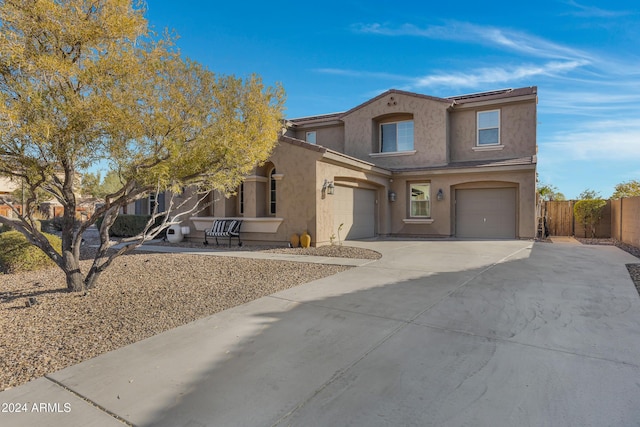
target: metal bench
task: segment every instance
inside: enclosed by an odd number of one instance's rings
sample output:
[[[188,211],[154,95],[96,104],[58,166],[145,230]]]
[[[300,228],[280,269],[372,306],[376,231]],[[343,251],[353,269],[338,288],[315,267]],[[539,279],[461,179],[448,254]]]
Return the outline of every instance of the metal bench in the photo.
[[[238,246],[242,246],[242,243],[240,239],[240,229],[242,224],[242,220],[230,219],[215,219],[211,228],[204,231],[205,235],[204,245],[209,245],[207,237],[214,237],[216,241],[216,245],[219,245],[218,238],[229,237],[229,247],[231,247],[231,241],[234,237],[238,239]]]

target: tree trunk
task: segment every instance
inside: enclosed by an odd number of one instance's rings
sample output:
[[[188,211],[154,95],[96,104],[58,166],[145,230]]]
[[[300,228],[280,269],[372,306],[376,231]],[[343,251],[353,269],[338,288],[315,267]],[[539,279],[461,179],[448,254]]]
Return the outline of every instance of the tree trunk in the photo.
[[[84,279],[80,269],[79,260],[74,257],[72,251],[63,251],[63,264],[62,268],[66,276],[67,289],[71,292],[80,292],[85,290]]]

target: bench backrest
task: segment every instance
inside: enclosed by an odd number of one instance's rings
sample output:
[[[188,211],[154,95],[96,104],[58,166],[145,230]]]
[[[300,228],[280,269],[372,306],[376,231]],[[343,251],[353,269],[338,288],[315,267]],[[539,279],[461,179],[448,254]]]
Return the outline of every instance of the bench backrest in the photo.
[[[242,223],[242,221],[236,220],[232,220],[229,225],[228,232],[234,234],[238,234]]]
[[[241,220],[230,220],[218,219],[215,220],[210,231],[212,233],[231,233],[235,234],[239,233],[242,222]]]
[[[225,231],[225,226],[227,221],[223,220],[215,220],[212,226],[211,232],[216,233],[221,233]]]

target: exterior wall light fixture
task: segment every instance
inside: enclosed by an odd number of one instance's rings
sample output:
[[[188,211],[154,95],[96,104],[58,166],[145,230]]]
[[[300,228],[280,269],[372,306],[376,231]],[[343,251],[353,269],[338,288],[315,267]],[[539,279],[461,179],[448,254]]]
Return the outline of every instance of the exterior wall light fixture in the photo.
[[[437,193],[436,197],[438,201],[442,201],[444,198],[444,194],[442,189],[439,189]]]
[[[395,202],[396,198],[396,193],[393,191],[389,191],[388,194],[388,198],[390,202]]]
[[[329,181],[325,178],[322,188],[321,192],[323,197],[327,194],[329,195],[333,195],[335,189],[333,181]]]

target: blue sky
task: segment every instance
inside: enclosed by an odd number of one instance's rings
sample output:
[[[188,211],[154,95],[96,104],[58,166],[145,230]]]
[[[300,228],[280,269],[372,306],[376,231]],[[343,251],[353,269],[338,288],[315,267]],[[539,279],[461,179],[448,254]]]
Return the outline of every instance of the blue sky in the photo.
[[[493,1],[487,2],[460,0],[456,2],[349,0],[314,3],[275,1],[214,2],[206,0],[148,0],[147,20],[157,32],[169,27],[179,34],[178,46],[184,55],[203,64],[218,74],[231,74],[241,77],[257,72],[268,85],[281,82],[287,92],[286,115],[290,118],[345,111],[391,88],[444,97],[511,87],[538,86],[538,170],[541,182],[554,185],[569,198],[575,198],[586,188],[597,191],[604,197],[610,197],[615,184],[640,177],[640,7],[627,0],[542,0],[534,2]]]

